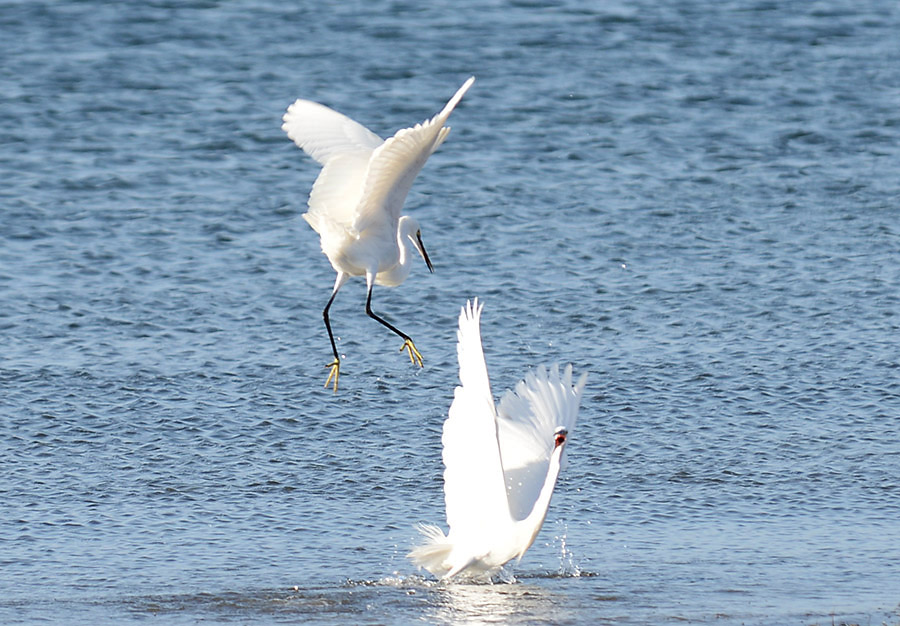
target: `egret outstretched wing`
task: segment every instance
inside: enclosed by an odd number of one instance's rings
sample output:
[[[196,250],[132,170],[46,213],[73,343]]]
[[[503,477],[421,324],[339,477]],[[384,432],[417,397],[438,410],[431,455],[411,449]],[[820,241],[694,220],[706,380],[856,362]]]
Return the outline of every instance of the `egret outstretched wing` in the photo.
[[[443,142],[450,130],[445,124],[451,113],[474,82],[474,77],[470,77],[457,91],[439,114],[411,128],[402,129],[389,138],[372,153],[354,226],[359,232],[376,223],[386,220],[390,227],[395,228],[404,202],[415,179],[429,157]]]
[[[509,510],[497,436],[496,414],[481,342],[480,329],[481,306],[476,301],[462,309],[459,319],[458,352],[461,385],[456,387],[453,401],[443,431],[444,486],[447,520],[452,532],[463,535],[475,532],[499,520],[509,524]]]
[[[514,391],[506,391],[497,409],[499,441],[510,511],[514,519],[523,520],[531,511],[546,477],[550,458],[554,445],[554,434],[559,427],[571,432],[574,428],[581,397],[586,379],[585,373],[573,387],[571,365],[567,365],[561,378],[558,366],[554,365],[548,372],[542,366],[527,375],[524,380],[518,383]]]
[[[289,106],[284,116],[282,128],[293,142],[320,164],[325,165],[336,156],[358,153],[364,154],[367,159],[383,142],[380,137],[362,125],[346,116],[321,104],[303,99],[299,99]]]
[[[337,229],[348,229],[352,226],[363,190],[369,162],[375,149],[384,142],[380,137],[352,119],[325,106],[308,100],[298,99],[287,110],[282,128],[295,143],[323,166],[312,188],[309,199],[309,211],[303,216],[320,235],[331,226]]]

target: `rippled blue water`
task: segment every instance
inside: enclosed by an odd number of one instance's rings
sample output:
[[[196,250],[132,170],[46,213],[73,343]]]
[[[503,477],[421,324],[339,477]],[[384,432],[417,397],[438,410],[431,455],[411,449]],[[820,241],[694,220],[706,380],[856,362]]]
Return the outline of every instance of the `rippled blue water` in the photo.
[[[612,2],[341,3],[201,2],[0,2],[0,622],[317,623],[664,623],[759,624],[898,623],[900,596],[900,358],[898,354],[900,263],[900,9],[891,0]],[[436,585],[415,572],[405,558],[417,521],[443,522],[439,436],[456,379],[455,322],[459,306],[474,295],[485,300],[484,335],[497,394],[536,363],[569,362],[591,374],[567,467],[542,533],[515,573],[519,582],[492,586]],[[399,289],[376,289],[374,307],[414,337],[427,365],[417,372],[398,351],[400,341],[363,314],[364,290],[359,280],[344,287],[331,312],[345,362],[339,396],[322,388],[331,350],[320,318],[334,275],[301,215],[317,168],[279,130],[285,106],[300,96],[328,103],[384,135],[434,114],[470,73],[479,79],[451,120],[455,131],[421,173],[406,208],[419,218],[436,273],[419,266]]]

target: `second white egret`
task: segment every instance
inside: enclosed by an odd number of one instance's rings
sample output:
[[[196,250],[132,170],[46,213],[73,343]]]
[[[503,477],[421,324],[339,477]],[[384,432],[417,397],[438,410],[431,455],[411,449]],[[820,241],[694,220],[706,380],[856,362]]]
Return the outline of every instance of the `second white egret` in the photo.
[[[564,458],[566,444],[575,424],[586,379],[586,373],[573,386],[571,365],[567,365],[561,377],[556,365],[548,371],[541,366],[504,395],[496,409],[492,394],[480,336],[481,305],[467,301],[460,314],[457,345],[461,385],[457,387],[442,434],[445,502],[449,533],[434,525],[419,525],[426,541],[408,554],[414,563],[442,579],[454,577],[488,578],[513,559],[520,560],[535,539],[544,521]]]
[[[310,192],[309,209],[303,216],[320,237],[322,249],[337,273],[332,294],[322,313],[334,356],[325,386],[333,379],[336,393],[341,363],[329,320],[329,309],[338,291],[350,276],[365,276],[367,284],[366,314],[405,340],[401,350],[408,350],[411,361],[423,366],[422,357],[409,336],[371,311],[372,285],[396,286],[404,282],[410,272],[412,251],[417,251],[433,273],[433,267],[422,242],[420,227],[414,218],[400,215],[403,205],[414,180],[431,154],[442,144],[450,130],[445,124],[451,113],[474,82],[474,77],[470,77],[436,116],[412,127],[400,130],[386,141],[357,122],[321,104],[301,99],[296,100],[287,110],[282,128],[293,141],[323,167]]]

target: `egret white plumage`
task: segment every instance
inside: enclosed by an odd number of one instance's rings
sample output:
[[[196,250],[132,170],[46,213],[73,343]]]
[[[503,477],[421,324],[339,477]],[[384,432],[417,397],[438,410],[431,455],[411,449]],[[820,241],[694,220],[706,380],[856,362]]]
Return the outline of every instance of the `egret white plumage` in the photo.
[[[422,357],[409,336],[371,311],[372,285],[396,286],[404,282],[410,272],[413,249],[419,253],[432,273],[433,267],[422,242],[420,227],[414,218],[401,215],[402,207],[413,182],[429,156],[442,144],[450,130],[445,124],[451,113],[474,82],[474,77],[470,77],[436,116],[412,127],[400,130],[385,141],[357,122],[321,104],[301,99],[296,100],[287,110],[282,128],[293,141],[323,167],[311,190],[305,219],[320,236],[322,249],[337,273],[332,295],[322,312],[334,355],[325,387],[333,379],[336,393],[340,369],[340,358],[329,321],[329,309],[338,291],[350,276],[365,276],[367,284],[366,314],[405,340],[401,350],[408,350],[411,362],[423,366]]]
[[[544,521],[564,458],[566,444],[574,427],[586,378],[584,373],[573,386],[571,365],[567,365],[561,377],[557,365],[548,371],[541,367],[530,373],[511,391],[507,391],[495,409],[480,334],[481,307],[476,300],[463,307],[460,314],[457,347],[461,385],[456,387],[453,401],[443,428],[444,487],[448,535],[435,525],[419,525],[426,540],[407,555],[416,565],[443,579],[459,576],[473,578],[490,577],[512,559],[520,560],[535,539]]]

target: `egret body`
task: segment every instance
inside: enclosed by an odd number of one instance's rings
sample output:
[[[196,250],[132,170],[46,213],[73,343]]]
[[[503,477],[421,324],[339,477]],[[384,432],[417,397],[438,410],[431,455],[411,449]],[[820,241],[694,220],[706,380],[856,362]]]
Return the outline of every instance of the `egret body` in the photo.
[[[495,406],[482,347],[480,331],[481,304],[468,302],[460,313],[457,346],[461,384],[456,387],[453,401],[443,428],[444,487],[448,535],[435,525],[419,525],[425,541],[408,554],[414,563],[442,579],[458,576],[473,578],[490,577],[509,561],[520,560],[535,539],[544,521],[562,464],[568,439],[575,425],[586,374],[573,385],[571,365],[567,366],[561,376],[556,365],[548,371],[541,367],[529,374]]]
[[[302,216],[320,236],[322,249],[337,273],[332,293],[322,313],[334,356],[325,387],[333,380],[335,393],[338,387],[340,360],[329,318],[329,309],[338,291],[350,276],[365,276],[367,287],[366,313],[405,340],[401,350],[408,350],[411,361],[422,367],[422,357],[409,336],[371,311],[373,285],[395,286],[401,284],[410,273],[413,250],[418,253],[433,273],[433,267],[423,245],[419,224],[414,218],[400,215],[403,205],[414,180],[428,158],[445,140],[450,129],[445,123],[474,80],[472,76],[460,88],[443,109],[434,117],[410,128],[402,129],[386,140],[349,118],[321,104],[301,99],[296,100],[287,110],[282,128],[295,143],[323,167],[310,192],[307,212]]]

